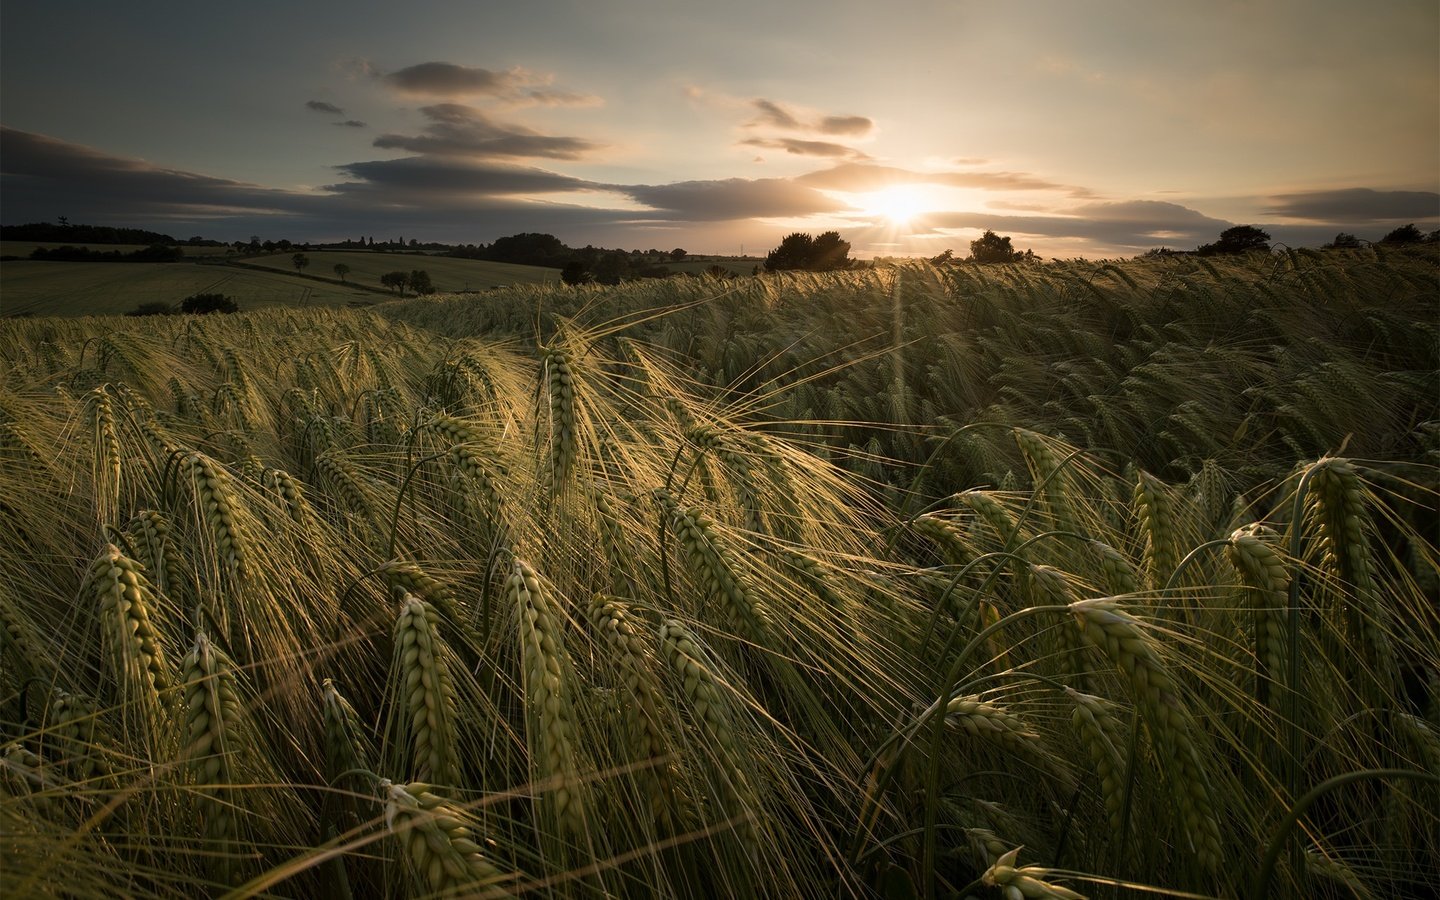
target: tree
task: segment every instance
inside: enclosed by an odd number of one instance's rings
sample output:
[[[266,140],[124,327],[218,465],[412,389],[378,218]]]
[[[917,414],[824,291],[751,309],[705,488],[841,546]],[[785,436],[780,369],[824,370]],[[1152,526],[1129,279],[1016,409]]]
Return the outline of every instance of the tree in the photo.
[[[1361,247],[1361,242],[1355,235],[1345,232],[1341,232],[1336,235],[1333,241],[1322,245],[1321,249],[1355,249]]]
[[[669,255],[672,260],[678,262],[684,260],[688,254],[686,250],[682,248],[676,248],[671,251]]]
[[[768,252],[764,266],[767,271],[805,270],[810,271],[825,271],[847,268],[853,263],[848,257],[851,244],[842,239],[837,231],[824,232],[817,238],[805,233],[794,233],[785,237],[779,246]]]
[[[582,261],[577,260],[568,263],[561,269],[561,280],[568,285],[576,286],[591,283],[593,277]]]
[[[190,296],[181,301],[180,312],[188,314],[233,313],[240,311],[238,305],[231,297],[218,293],[203,293]]]
[[[427,271],[423,270],[413,270],[409,275],[407,281],[409,286],[416,295],[427,295],[435,293],[436,290]]]
[[[295,253],[292,258],[292,263],[298,272],[303,272],[303,269],[308,266],[310,262],[307,256],[302,253]]]
[[[1396,228],[1381,238],[1380,244],[1414,244],[1423,242],[1425,237],[1413,223]]]
[[[852,262],[847,257],[852,244],[841,239],[838,232],[830,231],[821,234],[816,238],[812,248],[812,260],[809,268],[814,271],[827,271],[848,268]]]
[[[349,266],[343,263],[338,263],[333,266],[333,269],[337,276],[344,282],[348,274],[351,270]]]
[[[398,290],[400,296],[404,296],[405,288],[408,282],[409,277],[404,271],[393,271],[383,274],[380,278],[380,283],[385,287]]]
[[[1259,251],[1269,252],[1270,237],[1268,233],[1254,226],[1240,225],[1222,231],[1219,240],[1214,243],[1202,245],[1197,248],[1197,253],[1202,256],[1237,254]]]
[[[1001,236],[987,229],[981,237],[970,243],[971,259],[975,262],[985,264],[1014,262],[1024,258],[1025,254],[1013,249],[1010,236]]]

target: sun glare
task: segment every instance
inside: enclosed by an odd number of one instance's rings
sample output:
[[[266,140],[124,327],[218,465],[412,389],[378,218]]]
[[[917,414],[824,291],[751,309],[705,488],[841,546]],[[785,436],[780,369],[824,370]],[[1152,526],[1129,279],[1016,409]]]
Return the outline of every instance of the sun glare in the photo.
[[[907,185],[893,187],[857,196],[860,208],[868,214],[885,218],[893,226],[905,226],[918,216],[933,209],[925,194],[916,186]]]

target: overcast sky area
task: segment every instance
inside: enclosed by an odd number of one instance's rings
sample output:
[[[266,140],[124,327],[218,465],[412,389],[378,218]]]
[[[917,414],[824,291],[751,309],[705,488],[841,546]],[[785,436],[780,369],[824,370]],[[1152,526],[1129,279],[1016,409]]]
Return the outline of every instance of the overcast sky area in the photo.
[[[57,220],[153,228],[181,238],[328,240],[367,236],[481,244],[519,231],[551,232],[569,245],[762,254],[789,232],[839,230],[859,255],[968,253],[968,242],[989,227],[1045,257],[1125,257],[1156,247],[1194,248],[1233,224],[1256,224],[1287,245],[1316,246],[1344,230],[1370,240],[1411,221],[1427,232],[1440,226],[1440,6],[1433,0],[1269,0],[1010,2],[688,2],[649,0],[487,2],[326,0],[185,5],[144,0],[58,3],[8,0],[0,10],[0,211],[4,224]]]

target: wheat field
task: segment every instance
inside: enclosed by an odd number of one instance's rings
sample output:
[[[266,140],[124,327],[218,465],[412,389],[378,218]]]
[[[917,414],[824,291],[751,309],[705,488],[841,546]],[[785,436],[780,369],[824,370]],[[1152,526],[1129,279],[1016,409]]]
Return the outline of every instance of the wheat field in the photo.
[[[582,897],[1422,897],[1440,884],[1440,477],[1440,256],[1368,251],[988,267],[910,265],[816,276],[646,281],[605,288],[519,286],[482,299],[440,296],[359,310],[274,309],[228,316],[8,320],[0,324],[0,890],[5,896]]]

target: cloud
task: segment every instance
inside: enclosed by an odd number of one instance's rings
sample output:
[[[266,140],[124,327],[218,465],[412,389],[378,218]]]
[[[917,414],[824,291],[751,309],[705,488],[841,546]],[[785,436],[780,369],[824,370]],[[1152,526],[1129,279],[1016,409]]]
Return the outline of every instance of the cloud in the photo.
[[[744,146],[783,150],[789,154],[825,158],[840,158],[856,160],[871,159],[867,154],[839,143],[788,138],[753,138],[739,142]]]
[[[1082,240],[1109,252],[1133,253],[1161,246],[1189,248],[1211,240],[1234,223],[1210,217],[1194,209],[1164,201],[1133,200],[1082,204],[1050,215],[1011,215],[980,212],[939,212],[923,216],[924,224],[933,229],[989,229],[1004,234],[1044,238]]]
[[[1272,205],[1264,210],[1266,215],[1343,224],[1347,223],[1358,224],[1396,220],[1428,220],[1440,217],[1440,193],[1421,191],[1380,191],[1364,188],[1352,188],[1291,193],[1271,197]]]
[[[696,221],[714,221],[753,218],[788,218],[847,211],[850,207],[821,192],[786,179],[733,179],[680,182],[662,185],[613,186],[637,201],[665,212],[667,217]]]
[[[344,116],[344,110],[336,105],[327,102],[315,100],[306,101],[305,107],[309,110],[326,114],[340,116]]]
[[[865,137],[875,129],[874,121],[867,117],[855,115],[833,115],[817,116],[793,110],[778,102],[762,98],[756,98],[750,101],[751,107],[758,111],[758,116],[746,124],[750,127],[771,128],[787,131],[836,136]]]
[[[766,125],[787,130],[806,130],[801,122],[792,114],[777,103],[757,97],[751,104],[760,112],[760,116],[751,123],[758,125]]]
[[[850,116],[825,116],[818,124],[818,129],[821,133],[829,135],[856,136],[863,136],[869,134],[874,128],[874,121],[864,116],[848,115]]]
[[[409,95],[454,98],[489,96],[516,102],[551,106],[568,105],[595,105],[602,101],[596,96],[551,87],[554,77],[536,73],[517,67],[501,72],[443,62],[433,61],[410,66],[381,76],[383,80],[402,93]]]
[[[384,149],[401,149],[414,153],[477,158],[519,158],[536,157],[566,160],[578,159],[599,148],[598,144],[578,137],[546,136],[523,126],[496,122],[477,109],[457,103],[443,103],[420,108],[420,112],[431,121],[422,135],[412,136],[386,133],[375,139],[373,146]]]
[[[366,123],[362,121],[352,119],[341,122],[333,123],[339,126],[354,128],[363,128],[368,127]]]
[[[1054,182],[1024,173],[1007,172],[919,172],[900,168],[851,162],[799,176],[796,181],[816,188],[854,192],[870,192],[902,184],[930,184],[952,187],[999,191],[1051,191],[1064,193],[1077,199],[1093,196],[1088,189]]]
[[[452,196],[457,201],[467,202],[477,194],[487,196],[553,193],[604,189],[603,185],[533,167],[475,163],[446,158],[408,157],[399,159],[357,162],[336,166],[337,170],[357,180],[325,186],[324,190],[333,194],[385,196],[406,203],[423,194],[426,203]]]
[[[179,214],[214,216],[240,211],[273,212],[302,211],[308,201],[304,195],[237,181],[163,168],[141,161],[111,156],[94,149],[42,135],[0,126],[0,173],[3,177],[7,218],[48,218],[57,209],[85,210],[87,216],[169,217]]]
[[[384,80],[404,93],[421,95],[462,96],[481,94],[497,95],[514,89],[518,80],[516,73],[496,72],[482,68],[462,66],[443,62],[426,62],[401,69],[383,76]]]

